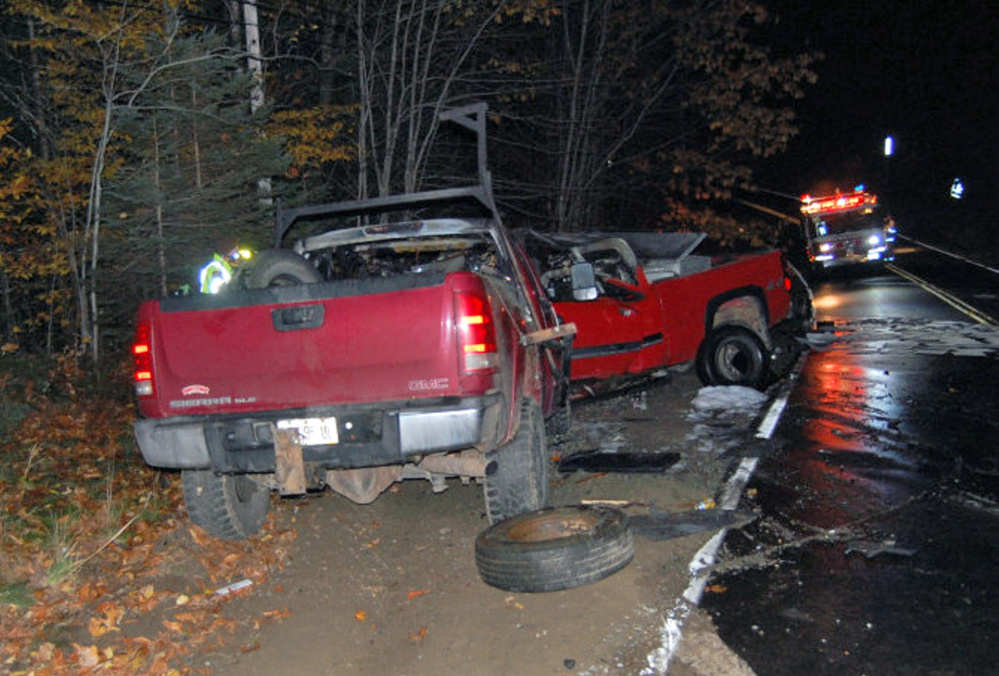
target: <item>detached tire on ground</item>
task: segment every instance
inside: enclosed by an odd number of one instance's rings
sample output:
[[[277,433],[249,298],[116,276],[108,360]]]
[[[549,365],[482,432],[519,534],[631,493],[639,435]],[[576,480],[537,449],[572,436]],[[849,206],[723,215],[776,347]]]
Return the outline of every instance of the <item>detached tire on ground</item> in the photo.
[[[535,401],[527,400],[522,405],[520,426],[514,438],[507,444],[486,454],[486,474],[484,484],[484,496],[489,523],[494,524],[513,516],[542,508],[547,504],[548,490],[549,461],[544,421],[539,405]]]
[[[519,515],[489,527],[477,536],[475,546],[476,565],[484,582],[500,589],[517,592],[542,592],[562,590],[596,582],[624,568],[634,557],[634,541],[625,516],[620,510],[593,506],[568,506],[548,508]]]
[[[246,271],[245,282],[247,288],[254,289],[316,283],[323,280],[318,270],[306,259],[292,251],[281,249],[268,249],[257,254]]]
[[[696,360],[697,374],[704,384],[721,386],[736,385],[762,389],[767,385],[770,377],[770,369],[766,349],[758,336],[746,328],[735,326],[727,326],[714,331],[705,339],[700,348]]]
[[[182,470],[182,479],[185,502],[191,520],[215,537],[230,540],[241,540],[251,536],[260,530],[264,524],[269,508],[270,497],[269,490],[259,485],[248,477],[241,475],[220,475],[211,470]]]

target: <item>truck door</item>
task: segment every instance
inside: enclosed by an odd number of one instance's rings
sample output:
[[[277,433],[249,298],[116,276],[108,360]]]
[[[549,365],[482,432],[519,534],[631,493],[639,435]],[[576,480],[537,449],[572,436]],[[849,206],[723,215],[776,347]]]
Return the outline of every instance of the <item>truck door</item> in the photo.
[[[665,364],[665,347],[659,306],[648,282],[638,271],[634,255],[623,240],[612,239],[577,247],[577,253],[594,267],[598,291],[596,299],[581,301],[557,298],[555,309],[563,321],[576,323],[577,333],[572,352],[572,380],[601,379],[619,375],[639,373]]]

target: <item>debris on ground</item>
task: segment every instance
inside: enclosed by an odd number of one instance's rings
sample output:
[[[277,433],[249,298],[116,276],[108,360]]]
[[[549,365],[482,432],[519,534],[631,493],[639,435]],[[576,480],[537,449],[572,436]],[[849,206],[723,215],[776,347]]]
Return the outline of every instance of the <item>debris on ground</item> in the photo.
[[[599,472],[646,473],[662,473],[680,461],[680,454],[675,452],[648,453],[638,452],[621,452],[609,453],[596,451],[577,453],[559,460],[557,467],[559,472],[568,473],[576,471]]]
[[[893,539],[888,539],[879,542],[864,540],[860,540],[849,542],[845,551],[845,555],[849,555],[853,553],[860,553],[869,559],[882,554],[887,554],[908,557],[912,556],[917,552],[913,549],[898,547]]]
[[[629,526],[634,534],[652,540],[667,540],[702,532],[740,526],[756,518],[753,514],[732,510],[716,510],[696,510],[687,512],[671,513],[653,511],[648,514],[629,516]]]

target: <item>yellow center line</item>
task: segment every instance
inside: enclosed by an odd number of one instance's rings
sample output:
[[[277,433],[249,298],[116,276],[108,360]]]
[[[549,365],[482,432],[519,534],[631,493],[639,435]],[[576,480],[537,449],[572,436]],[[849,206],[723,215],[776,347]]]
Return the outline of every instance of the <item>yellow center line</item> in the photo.
[[[895,274],[912,282],[972,319],[981,324],[993,326],[999,325],[999,321],[988,314],[978,310],[967,303],[911,273],[900,268],[896,264],[887,263],[885,267]]]

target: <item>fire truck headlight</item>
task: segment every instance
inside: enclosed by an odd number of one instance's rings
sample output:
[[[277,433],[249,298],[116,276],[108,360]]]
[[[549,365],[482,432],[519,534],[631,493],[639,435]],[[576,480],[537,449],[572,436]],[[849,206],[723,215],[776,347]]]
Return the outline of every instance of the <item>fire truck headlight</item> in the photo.
[[[878,235],[871,235],[868,239],[868,243],[872,246],[876,246],[880,244],[880,239]]]
[[[833,250],[833,248],[834,248],[832,243],[824,243],[820,244],[820,251],[826,253],[824,252],[829,252]]]

